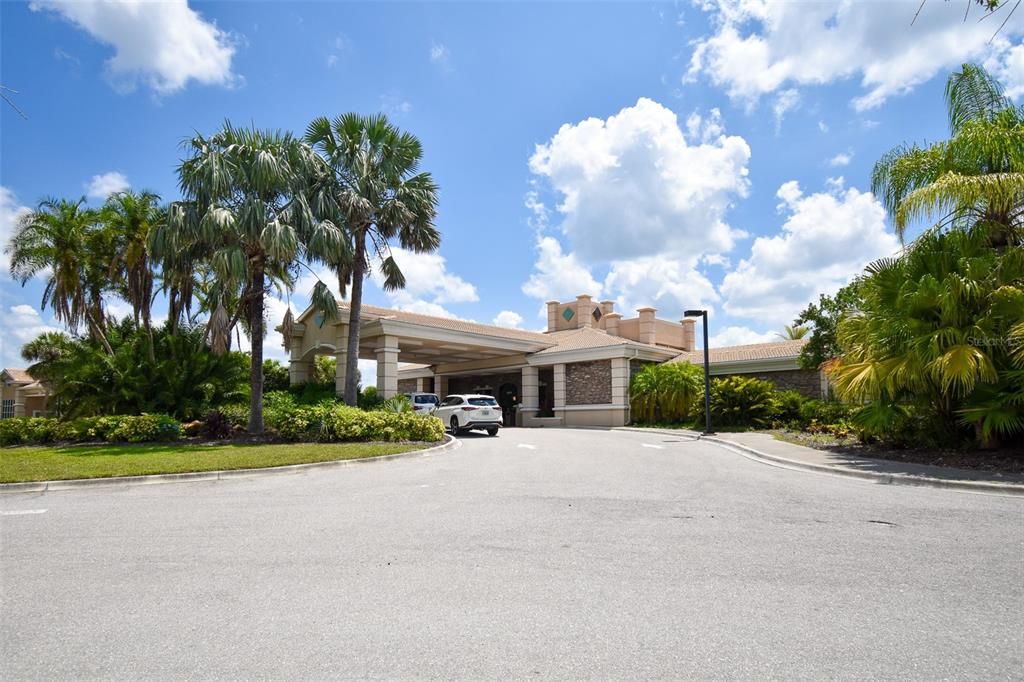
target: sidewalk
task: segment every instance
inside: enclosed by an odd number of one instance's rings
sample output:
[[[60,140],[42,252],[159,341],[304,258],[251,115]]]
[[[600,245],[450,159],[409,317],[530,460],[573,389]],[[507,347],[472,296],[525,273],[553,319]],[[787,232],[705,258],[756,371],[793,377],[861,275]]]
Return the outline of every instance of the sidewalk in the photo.
[[[857,457],[802,446],[775,439],[771,434],[757,432],[727,433],[704,436],[698,432],[683,430],[621,427],[625,430],[689,436],[733,448],[745,454],[770,463],[808,470],[873,480],[881,483],[926,486],[1024,496],[1024,475],[960,469]]]

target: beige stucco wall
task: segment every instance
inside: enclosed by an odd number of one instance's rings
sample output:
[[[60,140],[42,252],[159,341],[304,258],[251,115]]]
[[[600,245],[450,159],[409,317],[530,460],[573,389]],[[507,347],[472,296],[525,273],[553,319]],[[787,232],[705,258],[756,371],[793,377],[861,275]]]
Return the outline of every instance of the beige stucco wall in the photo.
[[[627,423],[628,415],[628,410],[624,408],[616,408],[610,407],[606,409],[566,410],[555,410],[556,417],[561,417],[564,426],[579,426],[612,427],[623,426]]]

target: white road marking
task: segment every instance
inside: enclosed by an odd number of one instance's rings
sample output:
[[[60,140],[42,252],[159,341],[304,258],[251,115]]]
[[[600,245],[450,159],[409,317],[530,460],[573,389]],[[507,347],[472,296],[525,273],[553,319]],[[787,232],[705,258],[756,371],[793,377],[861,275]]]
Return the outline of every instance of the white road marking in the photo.
[[[536,446],[533,445],[520,443],[521,444],[517,444],[517,447],[526,449],[535,450]]]
[[[0,516],[14,516],[23,515],[42,514],[47,512],[47,509],[28,509],[26,510],[22,510],[0,511]]]
[[[663,449],[663,446],[653,444],[643,443],[642,442],[642,446],[646,448],[661,449]]]

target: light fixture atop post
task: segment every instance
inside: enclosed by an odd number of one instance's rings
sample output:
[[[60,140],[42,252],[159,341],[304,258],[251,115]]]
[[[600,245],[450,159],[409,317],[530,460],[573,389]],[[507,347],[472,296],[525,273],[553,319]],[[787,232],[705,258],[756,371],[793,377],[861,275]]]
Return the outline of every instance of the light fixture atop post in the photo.
[[[707,310],[686,310],[684,314],[686,318],[695,317],[702,317],[703,333],[704,369],[704,377],[705,389],[704,393],[705,413],[705,435],[709,435],[713,433],[711,425],[710,396],[710,380],[708,326]]]

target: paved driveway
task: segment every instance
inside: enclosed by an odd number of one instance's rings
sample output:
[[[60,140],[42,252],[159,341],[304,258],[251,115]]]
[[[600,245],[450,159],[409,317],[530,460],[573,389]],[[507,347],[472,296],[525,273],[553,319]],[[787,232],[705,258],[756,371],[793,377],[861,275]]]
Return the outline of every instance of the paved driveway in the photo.
[[[280,477],[0,496],[2,602],[0,606],[0,673],[5,679],[44,678],[555,678],[1006,679],[1024,671],[1024,500],[1004,497],[882,485],[767,466],[711,445],[659,435],[618,432],[508,429],[497,438],[467,435],[460,449],[432,456]]]

